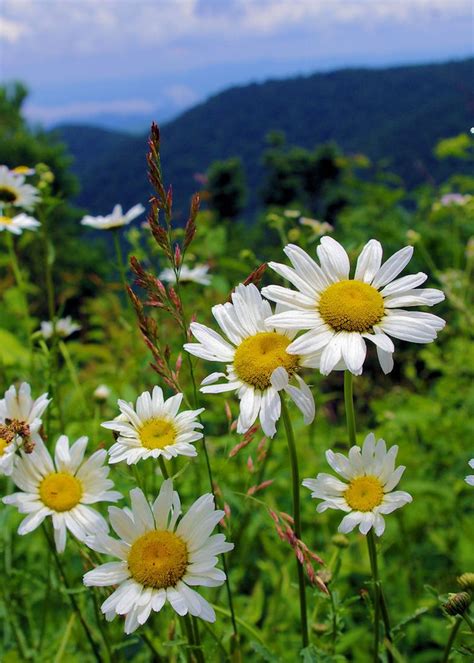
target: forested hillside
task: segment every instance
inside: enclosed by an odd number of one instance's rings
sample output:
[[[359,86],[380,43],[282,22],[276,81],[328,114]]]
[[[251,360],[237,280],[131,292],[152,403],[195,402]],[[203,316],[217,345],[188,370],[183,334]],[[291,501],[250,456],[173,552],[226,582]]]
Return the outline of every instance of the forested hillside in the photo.
[[[350,69],[283,80],[276,80],[229,89],[193,108],[163,127],[163,159],[169,180],[175,183],[176,209],[185,207],[190,194],[198,187],[194,177],[198,173],[204,173],[213,161],[233,156],[242,157],[250,193],[248,201],[250,211],[258,205],[258,192],[262,182],[261,152],[265,149],[265,138],[270,130],[283,130],[289,144],[311,148],[323,142],[336,141],[345,152],[362,152],[375,161],[382,161],[410,187],[425,181],[441,179],[447,175],[451,164],[434,160],[432,149],[438,139],[465,131],[472,122],[474,103],[472,87],[473,59],[443,64],[391,68],[378,70]],[[146,136],[134,136],[85,126],[63,126],[59,131],[75,158],[74,169],[83,187],[77,202],[95,213],[104,212],[119,200],[126,206],[148,198],[149,189],[144,173]]]

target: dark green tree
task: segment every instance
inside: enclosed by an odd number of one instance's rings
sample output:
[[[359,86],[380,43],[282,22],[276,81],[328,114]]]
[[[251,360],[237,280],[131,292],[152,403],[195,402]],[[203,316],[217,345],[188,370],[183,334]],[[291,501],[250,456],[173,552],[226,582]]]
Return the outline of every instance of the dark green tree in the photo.
[[[212,210],[216,211],[220,218],[233,220],[238,217],[245,204],[247,194],[246,190],[245,175],[242,163],[240,158],[229,158],[229,159],[214,162],[209,168],[208,173],[207,191],[209,196],[209,205]]]

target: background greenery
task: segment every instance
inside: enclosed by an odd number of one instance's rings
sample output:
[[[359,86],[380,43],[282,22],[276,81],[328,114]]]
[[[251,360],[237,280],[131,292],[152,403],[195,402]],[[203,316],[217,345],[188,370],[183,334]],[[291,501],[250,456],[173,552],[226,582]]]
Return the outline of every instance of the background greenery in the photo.
[[[177,188],[183,175],[193,171],[202,141],[207,145],[206,160],[222,159],[210,169],[196,236],[185,262],[210,264],[212,286],[182,285],[186,314],[212,326],[211,305],[226,300],[232,288],[265,260],[283,260],[282,247],[289,239],[314,254],[319,236],[313,227],[299,223],[301,215],[332,222],[335,237],[344,244],[353,259],[369,237],[379,238],[387,256],[409,242],[416,246],[410,270],[428,272],[430,285],[444,289],[448,300],[435,311],[449,323],[437,342],[426,347],[397,342],[395,371],[384,377],[372,355],[355,386],[359,441],[371,430],[400,447],[399,462],[408,466],[401,487],[413,494],[414,502],[387,518],[387,530],[380,542],[381,572],[395,628],[398,661],[433,663],[440,660],[452,622],[442,612],[439,597],[457,589],[456,575],[473,569],[472,542],[473,526],[472,489],[463,482],[473,451],[474,427],[472,273],[474,258],[474,198],[464,205],[439,205],[443,192],[473,193],[472,154],[466,133],[440,143],[434,153],[433,132],[419,132],[419,121],[428,116],[439,124],[445,121],[446,137],[459,132],[460,111],[441,83],[461,74],[467,62],[453,65],[394,70],[390,93],[348,149],[377,149],[373,156],[402,163],[422,154],[445,179],[438,185],[430,178],[407,190],[399,176],[370,164],[363,156],[349,156],[334,144],[313,148],[313,144],[334,134],[322,121],[319,134],[311,133],[311,146],[290,147],[274,132],[264,150],[261,137],[273,127],[257,95],[278,95],[289,122],[285,128],[292,143],[314,119],[302,105],[307,84],[334,86],[341,79],[349,95],[374,94],[378,73],[344,72],[294,81],[282,95],[278,83],[229,92],[196,109],[188,133],[179,139],[190,155],[179,171],[170,163],[184,154],[177,149],[179,123],[164,131],[166,162]],[[5,250],[0,257],[0,367],[3,389],[18,380],[29,380],[36,395],[48,390],[54,395],[46,430],[50,446],[60,433],[90,436],[90,451],[113,442],[100,423],[117,415],[116,398],[131,400],[160,381],[149,365],[151,357],[138,334],[135,318],[121,287],[113,258],[95,234],[86,236],[69,201],[75,186],[65,151],[44,134],[26,126],[20,114],[22,91],[2,91],[0,160],[10,164],[45,162],[55,175],[47,193],[51,201],[62,201],[46,219],[47,233],[25,233],[14,245],[27,285],[23,292],[17,287]],[[228,558],[241,634],[243,661],[296,661],[299,657],[297,589],[292,549],[279,539],[268,511],[292,512],[289,464],[283,430],[261,446],[262,433],[232,459],[228,454],[241,439],[229,429],[239,410],[236,398],[202,396],[205,426],[220,500],[228,505],[227,536],[237,545]],[[15,534],[20,518],[11,507],[0,508],[3,575],[0,614],[4,630],[0,648],[2,661],[94,661],[58,579],[40,530],[22,538]],[[320,569],[331,591],[329,598],[316,589],[308,591],[312,645],[301,660],[367,663],[371,646],[369,566],[365,538],[355,532],[342,538],[335,536],[341,513],[316,514],[309,492],[302,489],[303,539],[326,563]],[[315,424],[307,428],[293,409],[303,478],[328,469],[323,453],[328,448],[347,451],[342,394],[342,373],[323,378],[315,372],[306,374],[318,404]],[[144,198],[134,186],[144,174],[144,161],[131,152],[129,140],[122,137],[122,148],[112,141],[108,155],[99,139],[86,149],[89,172],[102,170],[91,207],[105,212],[117,199],[117,182],[133,204]],[[85,611],[98,643],[102,624],[113,647],[113,661],[154,660],[139,633],[124,638],[120,619],[110,624],[95,619],[96,605],[106,593],[83,588],[81,579],[91,562],[70,536],[63,562],[71,589]],[[246,193],[240,163],[226,159],[237,152],[233,145],[226,151],[230,122],[225,104],[236,105],[235,94],[255,121],[246,131],[241,153],[244,163],[262,163],[263,206],[253,224],[242,212]],[[31,333],[47,315],[43,264],[48,256],[54,274],[56,310],[70,313],[83,325],[80,332],[57,347],[48,346]],[[185,660],[186,650],[176,615],[168,607],[148,622],[146,632],[162,655],[176,661]],[[138,220],[123,235],[124,248],[156,275],[166,264],[150,233]],[[227,648],[232,634],[224,588],[203,593],[223,610],[213,631],[201,627],[207,661],[223,660],[220,642]],[[202,452],[194,462],[176,461],[177,483],[185,508],[208,488]],[[398,153],[386,149],[400,133],[392,125],[392,141],[382,142],[384,109],[392,103],[403,117],[402,99],[415,112],[404,120],[414,131],[398,144]],[[181,338],[171,317],[157,313],[161,338],[169,343],[173,363],[181,356]],[[462,627],[451,661],[467,662],[474,658],[472,639]],[[133,476],[122,465],[113,467],[112,478],[125,493],[134,485]],[[223,132],[221,144],[207,138],[199,118],[212,108],[214,132]],[[347,98],[325,110],[339,126],[347,118]],[[112,390],[105,402],[94,400],[93,391],[103,382]],[[209,362],[194,362],[199,380],[212,371]],[[429,109],[418,102],[436,88],[441,92]],[[251,487],[271,479],[273,483],[252,496],[245,495]],[[158,492],[159,474],[149,480],[150,495]],[[2,477],[2,493],[12,492],[11,481]],[[133,139],[142,156],[146,150],[145,139]],[[185,362],[181,382],[191,388]],[[419,89],[412,76],[433,86]],[[150,461],[139,465],[139,471],[151,472]],[[346,137],[354,136],[354,124],[348,124]],[[264,284],[274,281],[273,274],[265,273]],[[27,296],[29,320],[21,303]]]

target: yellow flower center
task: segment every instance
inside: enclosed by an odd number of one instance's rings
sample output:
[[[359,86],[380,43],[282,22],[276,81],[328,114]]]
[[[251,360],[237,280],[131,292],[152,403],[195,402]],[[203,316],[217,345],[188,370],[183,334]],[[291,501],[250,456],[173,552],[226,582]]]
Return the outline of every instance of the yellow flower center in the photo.
[[[3,438],[0,438],[0,456],[3,456],[5,452],[7,445],[8,447],[9,442]]]
[[[14,203],[17,199],[18,195],[16,190],[10,187],[2,185],[4,186],[0,186],[0,201],[8,203]]]
[[[15,167],[13,170],[14,173],[19,174],[30,174],[31,170],[31,168],[30,167],[23,165],[22,165]]]
[[[321,295],[318,307],[323,320],[336,331],[365,332],[371,331],[374,325],[380,322],[384,314],[384,301],[380,293],[372,286],[358,280],[343,280],[329,286]]]
[[[147,533],[138,538],[132,545],[128,558],[128,565],[131,575],[137,582],[146,587],[152,587],[158,589],[172,587],[184,576],[188,563],[188,553],[186,543],[175,533],[164,530],[156,530]]]
[[[147,421],[140,427],[139,432],[140,440],[143,446],[149,449],[162,449],[167,446],[172,444],[176,441],[177,432],[173,422],[164,419],[156,418]]]
[[[266,390],[271,385],[271,376],[274,370],[280,367],[284,367],[290,376],[296,372],[299,364],[299,356],[287,354],[286,348],[291,342],[289,338],[276,332],[262,332],[243,340],[236,350],[234,358],[234,369],[241,380],[259,390]]]
[[[6,216],[0,216],[0,224],[4,225],[8,225],[12,224],[12,219]]]
[[[382,503],[384,494],[382,485],[377,477],[371,476],[362,476],[352,480],[344,494],[346,501],[351,508],[355,510],[364,512],[371,511],[377,506]]]
[[[83,493],[83,488],[81,482],[74,476],[65,472],[52,473],[45,477],[42,481],[39,488],[40,496],[43,503],[54,511],[61,512],[70,510],[79,503]]]

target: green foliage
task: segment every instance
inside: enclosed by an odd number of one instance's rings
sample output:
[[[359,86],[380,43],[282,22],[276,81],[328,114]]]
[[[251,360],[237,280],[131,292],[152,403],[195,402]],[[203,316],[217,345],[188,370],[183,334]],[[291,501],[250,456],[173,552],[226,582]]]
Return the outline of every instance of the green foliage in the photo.
[[[210,209],[215,211],[220,218],[224,220],[228,219],[232,220],[239,216],[244,206],[246,195],[246,190],[245,177],[241,160],[237,158],[231,158],[224,161],[220,161],[214,162],[208,170],[206,190],[209,197],[208,201]]]
[[[202,211],[197,218],[197,233],[185,256],[185,264],[208,263],[212,279],[210,287],[182,282],[180,294],[186,315],[215,328],[211,306],[227,300],[230,291],[264,260],[285,261],[281,245],[293,240],[312,255],[323,230],[316,220],[301,224],[305,214],[331,213],[332,232],[354,259],[368,238],[379,238],[386,257],[411,241],[416,249],[409,270],[429,273],[428,287],[442,287],[448,298],[436,310],[448,323],[436,342],[427,346],[397,343],[394,373],[384,377],[370,352],[363,375],[355,380],[358,441],[370,431],[399,446],[399,460],[407,467],[400,488],[413,494],[413,504],[387,517],[387,529],[379,544],[380,573],[392,620],[394,661],[439,662],[454,622],[440,609],[446,594],[457,590],[456,576],[472,569],[472,489],[464,482],[474,431],[472,288],[474,219],[473,203],[443,205],[443,193],[474,191],[474,180],[465,174],[454,174],[439,187],[429,184],[408,191],[398,177],[367,163],[363,157],[349,158],[332,147],[310,150],[288,147],[274,134],[268,158],[275,178],[272,196],[292,190],[290,209],[275,204],[264,212],[255,226],[226,223],[217,209]],[[228,559],[243,661],[365,663],[371,658],[373,608],[370,569],[365,538],[356,531],[344,538],[334,536],[342,514],[330,510],[318,515],[306,489],[301,491],[303,539],[325,562],[314,567],[328,584],[329,593],[307,586],[311,644],[301,651],[295,561],[292,548],[279,537],[270,511],[291,513],[291,480],[284,431],[269,442],[258,431],[251,443],[231,457],[230,453],[242,439],[232,430],[239,406],[233,395],[199,395],[215,486],[220,502],[226,505],[225,534],[236,545]],[[117,398],[131,401],[158,382],[170,395],[171,391],[150,367],[152,357],[137,328],[135,315],[118,282],[115,262],[104,258],[105,282],[97,278],[92,297],[73,279],[92,267],[86,255],[91,246],[77,236],[74,251],[51,229],[46,248],[40,234],[25,232],[16,246],[25,283],[15,286],[11,262],[6,251],[0,256],[0,286],[4,294],[0,306],[0,368],[3,388],[20,380],[29,380],[36,396],[48,389],[54,397],[45,427],[50,448],[60,434],[90,437],[89,452],[113,444],[113,436],[99,424],[118,415]],[[15,533],[22,517],[5,504],[0,510],[2,579],[0,614],[4,628],[0,657],[4,661],[96,661],[69,601],[75,596],[105,661],[143,663],[157,659],[150,649],[150,642],[164,660],[185,661],[190,653],[181,621],[168,606],[133,635],[125,637],[120,617],[108,624],[96,610],[111,590],[84,588],[82,574],[97,562],[88,549],[69,538],[63,561],[70,589],[60,581],[40,528],[22,538]],[[325,460],[326,448],[347,452],[341,373],[335,371],[327,378],[309,369],[304,375],[317,400],[317,419],[307,427],[292,406],[302,478],[330,471]],[[55,287],[61,294],[55,303],[57,314],[64,303],[83,326],[79,333],[61,342],[45,341],[31,332],[39,326],[38,311],[45,309],[44,256],[50,255]],[[199,627],[206,661],[238,660],[224,587],[201,590],[216,607],[217,624]],[[204,454],[201,446],[195,459],[176,458],[170,465],[185,509],[209,488]],[[169,346],[170,360],[188,396],[192,400],[191,371],[182,350],[183,336],[174,319],[156,307],[146,309],[157,321],[160,341]],[[156,275],[168,264],[148,231],[137,223],[123,237],[123,246]],[[450,661],[456,663],[472,660],[472,640],[463,622]],[[162,478],[151,460],[136,466],[151,498],[156,496]],[[135,485],[135,477],[126,464],[117,464],[110,474],[124,495]],[[222,366],[191,360],[197,382]],[[58,192],[45,188],[48,229]],[[110,396],[97,400],[93,391],[104,382],[111,390]],[[20,88],[8,101],[10,108],[22,103]],[[13,491],[10,479],[2,477],[2,495]],[[176,228],[172,241],[183,241],[184,229]],[[36,253],[41,256],[36,269],[27,257]],[[344,207],[330,208],[337,196],[344,200]],[[276,282],[275,274],[266,272],[263,283]],[[73,272],[72,258],[82,264],[82,272]],[[273,483],[256,491],[265,479]],[[364,167],[363,180],[356,173]]]

